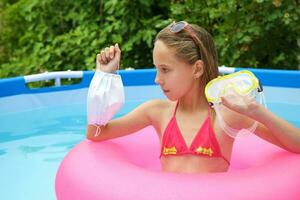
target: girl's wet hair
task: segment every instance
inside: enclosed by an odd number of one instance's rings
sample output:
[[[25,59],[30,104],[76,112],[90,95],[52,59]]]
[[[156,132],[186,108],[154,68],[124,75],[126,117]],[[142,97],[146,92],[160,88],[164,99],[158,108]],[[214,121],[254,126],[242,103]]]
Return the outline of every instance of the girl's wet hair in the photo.
[[[183,61],[190,64],[194,64],[197,60],[201,59],[204,64],[204,70],[203,74],[202,79],[204,86],[211,80],[218,76],[218,61],[217,54],[213,40],[210,34],[203,28],[197,25],[193,24],[189,24],[192,29],[192,33],[195,36],[192,38],[189,32],[184,29],[178,33],[174,33],[170,31],[171,23],[170,25],[161,30],[156,36],[155,41],[159,40],[163,42],[163,43],[174,51],[176,56]],[[196,39],[197,43],[193,41]]]

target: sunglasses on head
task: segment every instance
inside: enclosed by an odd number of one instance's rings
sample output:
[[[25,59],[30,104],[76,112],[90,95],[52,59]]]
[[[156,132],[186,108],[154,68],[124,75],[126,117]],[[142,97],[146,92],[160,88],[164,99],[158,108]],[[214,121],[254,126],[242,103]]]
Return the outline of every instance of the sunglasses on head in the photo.
[[[173,33],[177,33],[181,31],[187,27],[187,26],[191,26],[185,21],[181,21],[177,22],[174,21],[170,27],[170,31]]]
[[[174,33],[178,33],[184,30],[193,41],[195,43],[198,48],[200,48],[199,40],[196,35],[195,32],[192,27],[189,23],[185,21],[181,21],[177,22],[174,21],[170,27],[170,32]]]

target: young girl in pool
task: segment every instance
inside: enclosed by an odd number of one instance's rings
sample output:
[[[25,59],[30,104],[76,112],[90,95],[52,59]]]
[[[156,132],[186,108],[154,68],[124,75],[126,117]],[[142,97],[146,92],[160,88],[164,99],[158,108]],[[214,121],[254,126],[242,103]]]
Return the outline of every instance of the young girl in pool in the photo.
[[[153,52],[153,62],[157,70],[155,81],[161,88],[168,100],[152,100],[142,104],[125,116],[110,121],[105,125],[87,124],[87,138],[93,141],[102,141],[127,135],[152,124],[155,128],[161,143],[161,162],[162,170],[170,172],[198,173],[203,172],[225,172],[229,168],[234,138],[228,136],[220,126],[216,118],[216,114],[207,101],[204,93],[204,89],[207,83],[218,76],[217,53],[212,39],[209,33],[199,26],[181,21],[170,25],[161,30],[156,37]],[[231,127],[238,129],[248,127],[255,121],[259,122],[254,134],[270,142],[291,152],[300,153],[300,131],[290,124],[276,116],[252,99],[245,97],[237,96],[243,100],[244,104],[237,104],[226,96],[221,98],[223,107],[222,114],[224,121]],[[118,68],[121,55],[121,51],[117,44],[104,49],[97,57],[97,70],[107,73],[114,73]],[[100,130],[100,134],[95,134]]]

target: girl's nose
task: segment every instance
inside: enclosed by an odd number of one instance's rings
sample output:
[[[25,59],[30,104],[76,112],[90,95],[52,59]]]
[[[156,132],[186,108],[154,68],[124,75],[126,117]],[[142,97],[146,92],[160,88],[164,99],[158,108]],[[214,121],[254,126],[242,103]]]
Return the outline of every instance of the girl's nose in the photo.
[[[155,82],[157,84],[161,85],[162,83],[161,79],[158,74],[159,73],[156,73]]]

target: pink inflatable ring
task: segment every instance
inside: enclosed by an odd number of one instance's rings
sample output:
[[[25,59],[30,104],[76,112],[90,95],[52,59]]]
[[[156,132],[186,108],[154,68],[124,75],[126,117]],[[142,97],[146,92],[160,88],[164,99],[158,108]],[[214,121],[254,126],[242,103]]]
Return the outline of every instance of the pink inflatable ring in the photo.
[[[299,199],[300,195],[300,156],[296,154],[290,153],[264,141],[250,134],[237,139],[234,146],[230,170],[225,173],[195,174],[180,174],[161,172],[159,158],[159,142],[153,128],[149,127],[129,136],[108,141],[96,143],[87,140],[82,142],[73,148],[63,160],[57,172],[55,186],[57,199],[62,200],[94,200],[98,199],[113,200],[120,199],[127,200],[140,199],[138,200],[159,199],[165,200],[200,199],[270,199],[274,200],[278,199]]]

